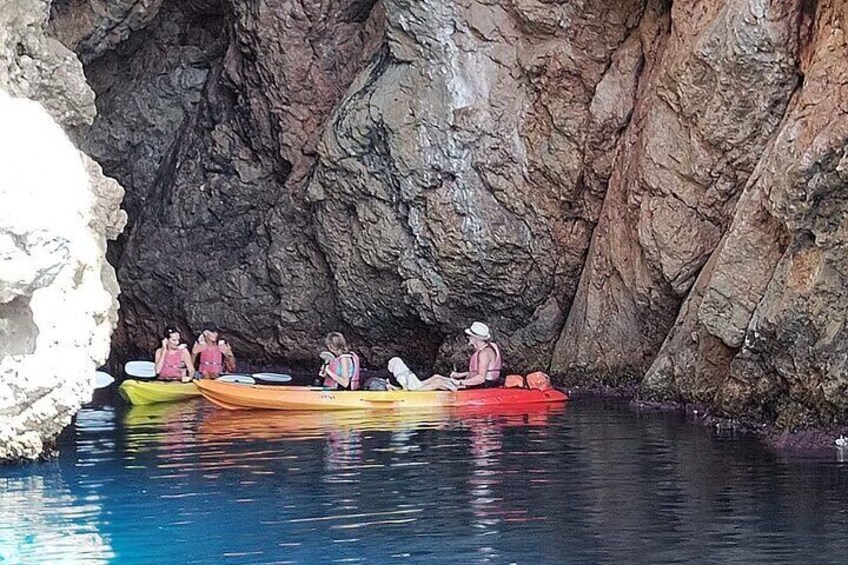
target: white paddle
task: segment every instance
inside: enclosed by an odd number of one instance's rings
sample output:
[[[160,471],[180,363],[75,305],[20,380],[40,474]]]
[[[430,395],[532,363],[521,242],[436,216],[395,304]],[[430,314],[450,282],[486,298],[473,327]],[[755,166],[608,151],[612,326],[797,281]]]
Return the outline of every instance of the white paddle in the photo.
[[[148,379],[156,378],[155,364],[151,361],[130,361],[125,364],[124,370],[127,375],[135,378]]]
[[[105,372],[101,371],[95,371],[94,376],[94,389],[100,389],[105,388],[112,384],[115,380],[111,375]]]
[[[225,382],[241,384],[256,384],[255,379],[251,376],[239,374],[227,374],[219,377],[214,380]]]
[[[289,383],[292,379],[291,375],[286,374],[274,373],[253,373],[252,376],[258,381],[270,383]]]

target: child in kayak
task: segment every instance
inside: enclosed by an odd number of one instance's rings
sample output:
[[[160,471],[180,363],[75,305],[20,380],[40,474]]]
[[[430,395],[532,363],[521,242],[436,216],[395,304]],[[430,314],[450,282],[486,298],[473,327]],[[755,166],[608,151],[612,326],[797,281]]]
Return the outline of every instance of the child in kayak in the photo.
[[[155,362],[155,371],[159,380],[181,380],[185,382],[189,382],[194,374],[194,368],[191,356],[184,345],[180,344],[180,333],[175,327],[169,326],[165,328],[161,347],[157,349],[154,356]]]
[[[450,377],[462,381],[463,388],[492,388],[500,386],[500,376],[502,365],[502,359],[499,347],[493,342],[489,328],[486,324],[479,322],[474,322],[465,332],[468,337],[468,344],[475,349],[469,361],[469,369],[465,372],[451,372]]]
[[[350,351],[343,334],[336,332],[330,332],[325,339],[325,345],[333,358],[327,358],[318,375],[324,379],[323,386],[334,389],[340,388],[350,390],[358,390],[360,378],[360,360],[356,353]]]
[[[217,378],[224,371],[235,372],[235,359],[230,345],[224,340],[219,338],[218,327],[212,323],[205,323],[200,335],[192,350],[192,358],[198,361],[198,370],[201,374],[202,378],[211,379]]]

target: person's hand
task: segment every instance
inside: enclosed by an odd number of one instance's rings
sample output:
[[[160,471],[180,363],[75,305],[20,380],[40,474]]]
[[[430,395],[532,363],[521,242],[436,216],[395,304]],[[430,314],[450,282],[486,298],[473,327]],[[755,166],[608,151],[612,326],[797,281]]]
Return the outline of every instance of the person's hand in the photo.
[[[223,355],[228,356],[232,356],[232,349],[228,342],[222,342],[219,348]]]
[[[163,349],[163,350],[167,350],[169,341],[167,338],[163,338],[161,345]]]

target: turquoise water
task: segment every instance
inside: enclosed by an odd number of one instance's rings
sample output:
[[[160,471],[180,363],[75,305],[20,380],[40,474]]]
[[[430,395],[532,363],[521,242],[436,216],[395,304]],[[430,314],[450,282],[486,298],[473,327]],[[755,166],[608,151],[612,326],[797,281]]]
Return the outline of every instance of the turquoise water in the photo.
[[[751,440],[713,437],[708,430],[662,414],[638,415],[620,404],[598,401],[577,401],[556,409],[522,409],[500,412],[322,414],[230,413],[196,402],[148,407],[101,406],[84,409],[64,438],[60,459],[41,465],[0,469],[0,563],[691,563],[845,562],[848,537],[848,466],[831,457],[786,459]]]

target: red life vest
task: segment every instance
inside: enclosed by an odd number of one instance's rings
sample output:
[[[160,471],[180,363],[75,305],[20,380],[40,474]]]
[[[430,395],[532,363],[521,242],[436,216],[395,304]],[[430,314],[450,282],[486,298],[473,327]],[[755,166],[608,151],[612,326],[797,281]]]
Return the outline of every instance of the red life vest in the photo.
[[[184,372],[183,367],[183,349],[169,350],[164,351],[164,362],[158,376],[161,380],[177,380],[182,378]]]
[[[487,343],[484,347],[474,352],[469,361],[469,370],[470,376],[476,375],[478,371],[480,354],[488,347],[491,347],[496,353],[495,359],[488,369],[486,377],[487,381],[499,381],[502,365],[501,353],[496,343]]]
[[[199,364],[199,371],[204,374],[208,374],[221,375],[223,364],[223,355],[217,344],[215,345],[206,345],[200,353]]]

